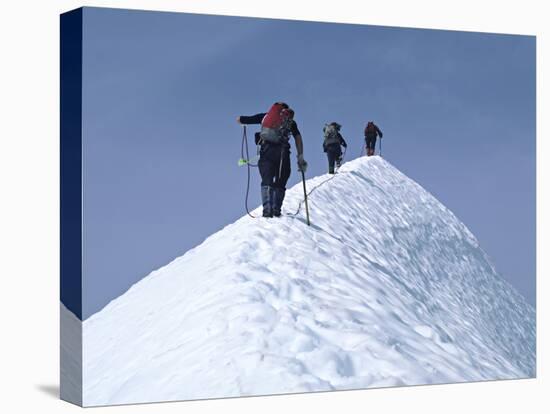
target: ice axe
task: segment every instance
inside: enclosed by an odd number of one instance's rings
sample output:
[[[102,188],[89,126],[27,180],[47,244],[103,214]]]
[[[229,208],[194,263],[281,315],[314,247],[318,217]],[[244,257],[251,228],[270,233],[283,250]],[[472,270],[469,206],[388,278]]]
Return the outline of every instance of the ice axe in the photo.
[[[304,196],[304,200],[305,204],[306,212],[307,225],[310,226],[309,212],[308,203],[307,193],[306,189],[305,174],[303,170],[301,171],[302,177],[303,186]]]

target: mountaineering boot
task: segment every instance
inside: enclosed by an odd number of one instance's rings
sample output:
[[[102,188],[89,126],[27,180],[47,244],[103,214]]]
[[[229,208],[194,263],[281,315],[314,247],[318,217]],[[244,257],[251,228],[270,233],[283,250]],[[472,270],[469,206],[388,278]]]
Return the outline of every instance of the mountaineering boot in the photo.
[[[273,216],[278,217],[282,216],[281,215],[282,204],[285,196],[285,189],[279,188],[273,188],[272,209]]]
[[[272,206],[272,187],[268,186],[261,186],[261,192],[263,211],[263,217],[273,217]]]
[[[271,208],[272,216],[279,217],[280,215],[280,211],[279,209],[278,214],[274,214],[276,213],[275,209],[276,191],[274,187],[270,187],[270,204]]]
[[[339,169],[341,167],[342,163],[342,156],[339,156],[336,160],[336,169]]]

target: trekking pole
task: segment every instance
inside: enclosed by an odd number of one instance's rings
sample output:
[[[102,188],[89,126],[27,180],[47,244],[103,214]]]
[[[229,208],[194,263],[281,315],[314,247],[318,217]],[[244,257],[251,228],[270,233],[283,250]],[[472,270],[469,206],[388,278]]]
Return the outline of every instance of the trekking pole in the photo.
[[[301,171],[303,184],[304,198],[306,210],[306,213],[307,225],[310,226],[309,211],[308,207],[308,203],[306,187],[305,178],[305,174],[303,170]]]
[[[382,137],[380,137],[379,153],[379,156],[382,157]]]

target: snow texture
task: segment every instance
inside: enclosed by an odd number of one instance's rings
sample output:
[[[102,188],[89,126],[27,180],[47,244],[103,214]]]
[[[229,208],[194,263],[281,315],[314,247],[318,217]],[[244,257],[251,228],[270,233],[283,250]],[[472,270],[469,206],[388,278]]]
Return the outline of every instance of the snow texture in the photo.
[[[288,191],[282,218],[265,219],[243,216],[166,266],[155,271],[83,323],[83,401],[85,406],[273,394],[533,377],[535,373],[535,311],[498,273],[469,230],[446,208],[420,186],[379,157],[364,157],[345,164],[335,176],[322,175],[307,181],[308,190],[314,189],[309,199],[312,225],[306,226],[304,205],[294,217],[303,196],[301,183]]]

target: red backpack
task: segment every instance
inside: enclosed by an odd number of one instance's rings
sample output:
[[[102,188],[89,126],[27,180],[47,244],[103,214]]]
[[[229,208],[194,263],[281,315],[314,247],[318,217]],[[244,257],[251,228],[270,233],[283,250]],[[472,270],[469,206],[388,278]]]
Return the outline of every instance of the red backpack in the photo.
[[[275,103],[264,117],[261,124],[260,136],[262,140],[274,143],[279,143],[288,138],[288,130],[290,127],[290,123],[293,118],[293,111],[285,104],[279,103]]]

